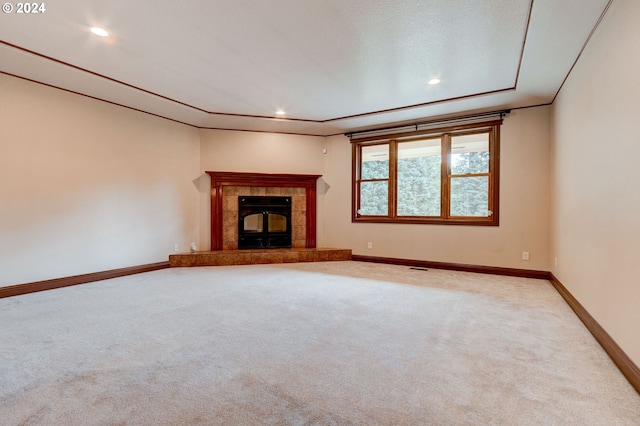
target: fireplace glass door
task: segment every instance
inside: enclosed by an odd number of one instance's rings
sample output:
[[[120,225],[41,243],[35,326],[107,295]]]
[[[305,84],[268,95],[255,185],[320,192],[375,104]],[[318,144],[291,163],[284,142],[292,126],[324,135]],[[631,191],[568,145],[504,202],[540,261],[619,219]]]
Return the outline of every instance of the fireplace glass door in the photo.
[[[244,197],[240,196],[239,204],[238,249],[262,248],[291,248],[291,197]]]

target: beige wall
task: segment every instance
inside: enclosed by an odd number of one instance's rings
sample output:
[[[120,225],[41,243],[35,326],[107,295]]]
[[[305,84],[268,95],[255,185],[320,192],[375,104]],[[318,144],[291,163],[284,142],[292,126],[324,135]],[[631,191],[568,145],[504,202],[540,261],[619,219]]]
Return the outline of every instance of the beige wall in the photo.
[[[349,140],[344,135],[327,138],[328,153],[326,157],[324,178],[329,188],[323,198],[321,207],[319,244],[325,246],[351,248],[355,254],[410,259],[540,270],[548,270],[549,224],[549,106],[514,111],[507,116],[501,129],[500,227],[391,224],[351,223],[351,148]],[[522,251],[530,251],[530,261],[521,261]],[[373,249],[366,248],[368,241],[373,243]]]
[[[634,361],[640,366],[640,308],[640,271],[638,264],[640,257],[640,182],[638,116],[640,109],[640,59],[638,54],[640,2],[633,0],[615,0],[558,96],[553,109],[553,165],[551,270],[554,274],[585,307]]]
[[[108,104],[9,77],[1,77],[3,96],[8,102],[2,102],[3,182],[16,182],[2,187],[0,196],[3,201],[2,222],[2,285],[33,281],[165,260],[177,242],[184,251],[193,240],[203,249],[209,248],[209,180],[204,171],[322,174],[318,198],[318,246],[348,247],[358,254],[543,270],[548,270],[548,170],[549,108],[537,108],[514,111],[507,117],[502,128],[501,227],[373,224],[350,223],[351,154],[349,141],[344,136],[323,137],[217,130],[198,130]],[[524,249],[532,254],[529,263],[520,259]],[[373,243],[373,250],[366,249],[368,240]]]
[[[325,145],[325,137],[252,132],[217,130],[200,130],[200,136],[201,140],[200,163],[201,176],[199,180],[200,194],[200,226],[199,247],[210,249],[210,181],[205,172],[210,171],[300,174],[323,174],[324,158],[322,149]],[[322,180],[319,184],[320,192],[322,187]]]
[[[195,129],[148,115],[4,75],[0,76],[0,286],[63,277],[167,260],[176,243],[184,251],[197,236],[198,194],[192,180],[198,177],[199,134]]]

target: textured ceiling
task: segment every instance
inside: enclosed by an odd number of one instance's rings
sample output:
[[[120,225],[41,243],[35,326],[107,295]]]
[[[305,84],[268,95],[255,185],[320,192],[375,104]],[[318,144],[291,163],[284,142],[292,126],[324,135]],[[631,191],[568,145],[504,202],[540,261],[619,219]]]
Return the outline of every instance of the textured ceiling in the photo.
[[[38,14],[3,13],[0,17],[0,71],[200,127],[284,132],[322,135],[443,116],[551,103],[606,7],[609,0],[286,0],[168,1],[102,0],[92,1],[60,0],[45,3],[46,11]],[[87,30],[93,26],[103,27],[111,33],[106,39],[95,36]],[[443,81],[433,87],[426,83],[435,76]],[[286,118],[276,118],[277,109],[286,110]]]

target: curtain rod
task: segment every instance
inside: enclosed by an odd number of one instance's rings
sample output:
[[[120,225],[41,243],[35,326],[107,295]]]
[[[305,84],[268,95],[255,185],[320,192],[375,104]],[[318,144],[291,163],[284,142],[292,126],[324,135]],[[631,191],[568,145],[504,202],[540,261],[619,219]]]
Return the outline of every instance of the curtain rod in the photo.
[[[471,122],[493,117],[501,119],[511,112],[510,108],[503,110],[481,113],[458,117],[453,117],[427,121],[423,121],[409,124],[372,129],[345,133],[344,135],[351,139],[361,137],[366,137],[379,135],[382,136],[388,133],[395,132],[393,133],[407,131],[405,132],[418,131],[422,127],[431,127],[449,124]]]

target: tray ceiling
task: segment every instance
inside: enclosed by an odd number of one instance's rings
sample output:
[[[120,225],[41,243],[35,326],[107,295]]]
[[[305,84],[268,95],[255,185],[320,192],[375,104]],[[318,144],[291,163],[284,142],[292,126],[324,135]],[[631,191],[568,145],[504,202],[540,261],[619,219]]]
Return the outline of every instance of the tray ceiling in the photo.
[[[60,0],[44,3],[46,11],[36,14],[3,13],[0,17],[0,72],[17,76],[203,128],[215,128],[325,135],[423,119],[551,103],[608,5],[609,0],[496,0],[486,1],[450,0],[352,0],[346,1],[254,0],[173,2],[167,1],[98,0],[94,1]],[[95,26],[108,30],[109,37],[97,37],[88,30]],[[431,78],[440,78],[440,84],[428,85]],[[275,113],[280,109],[287,113],[281,117]]]

